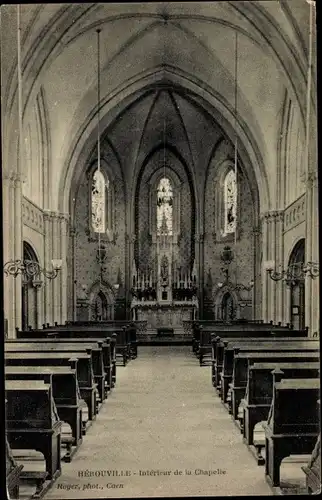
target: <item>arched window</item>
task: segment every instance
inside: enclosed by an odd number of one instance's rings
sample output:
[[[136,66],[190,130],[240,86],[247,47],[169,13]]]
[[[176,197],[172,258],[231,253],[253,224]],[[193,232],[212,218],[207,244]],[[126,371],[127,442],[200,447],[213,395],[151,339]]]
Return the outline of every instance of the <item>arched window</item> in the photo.
[[[106,233],[107,223],[106,216],[108,211],[107,210],[107,198],[106,194],[109,188],[109,180],[105,177],[101,171],[97,169],[94,173],[92,179],[91,202],[92,226],[93,231],[97,233]]]
[[[157,192],[157,234],[164,234],[173,235],[173,191],[171,183],[169,179],[164,177],[160,181],[158,185]]]
[[[237,185],[235,172],[231,169],[226,175],[224,181],[224,234],[234,233],[236,229],[237,201]]]

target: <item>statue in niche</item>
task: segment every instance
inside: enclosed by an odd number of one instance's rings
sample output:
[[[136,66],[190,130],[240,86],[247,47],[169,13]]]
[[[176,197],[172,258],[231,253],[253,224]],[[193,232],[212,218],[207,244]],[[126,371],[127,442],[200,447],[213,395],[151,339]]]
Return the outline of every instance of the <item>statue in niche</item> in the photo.
[[[163,286],[165,286],[168,284],[169,272],[168,266],[169,268],[168,258],[165,256],[163,256],[161,260],[160,273]]]

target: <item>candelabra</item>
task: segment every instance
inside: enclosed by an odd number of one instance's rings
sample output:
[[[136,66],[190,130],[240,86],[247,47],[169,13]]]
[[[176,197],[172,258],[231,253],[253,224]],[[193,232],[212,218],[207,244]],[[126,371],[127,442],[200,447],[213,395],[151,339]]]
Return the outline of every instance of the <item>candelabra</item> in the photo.
[[[52,262],[53,269],[50,271],[42,268],[38,262],[31,260],[15,260],[9,261],[4,264],[4,271],[5,275],[9,276],[10,275],[16,278],[20,273],[26,281],[42,274],[49,279],[55,279],[62,267],[62,260],[58,259],[54,259],[50,262]]]
[[[300,281],[304,280],[306,276],[308,276],[313,279],[316,279],[319,275],[319,263],[313,262],[309,262],[306,264],[300,263],[296,263],[291,265],[285,270],[283,269],[277,270],[273,261],[268,261],[266,264],[266,271],[270,277],[273,281],[277,281],[284,280],[287,285],[296,284]]]

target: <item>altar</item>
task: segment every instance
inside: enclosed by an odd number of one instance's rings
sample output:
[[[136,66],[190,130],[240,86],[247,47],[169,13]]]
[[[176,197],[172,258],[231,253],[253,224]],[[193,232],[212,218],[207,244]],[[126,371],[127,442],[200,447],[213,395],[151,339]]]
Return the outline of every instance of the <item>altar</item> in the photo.
[[[180,244],[180,219],[176,216],[180,212],[177,205],[179,198],[174,196],[173,187],[169,179],[165,176],[160,179],[157,189],[157,206],[151,205],[150,213],[154,213],[150,227],[150,242],[149,249],[144,258],[132,262],[131,315],[133,320],[146,322],[146,331],[138,333],[138,341],[144,340],[151,341],[158,338],[171,338],[175,341],[186,341],[191,340],[191,332],[187,332],[185,324],[198,318],[198,298],[196,263],[194,258],[188,252],[184,256]]]
[[[146,321],[146,331],[143,335],[145,340],[150,340],[159,336],[167,337],[173,335],[178,340],[185,339],[189,334],[184,327],[184,322],[194,320],[198,317],[198,301],[195,299],[188,301],[156,302],[158,301],[139,301],[134,299],[132,302],[132,320]]]

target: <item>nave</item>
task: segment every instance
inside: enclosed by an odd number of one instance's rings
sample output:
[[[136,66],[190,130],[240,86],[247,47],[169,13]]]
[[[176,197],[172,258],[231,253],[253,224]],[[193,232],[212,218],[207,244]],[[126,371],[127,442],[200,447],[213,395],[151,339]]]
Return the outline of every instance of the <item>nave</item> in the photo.
[[[210,365],[200,368],[189,346],[141,346],[138,351],[138,357],[125,367],[119,367],[116,386],[104,404],[96,420],[88,431],[82,445],[71,462],[62,464],[62,474],[44,498],[54,500],[72,498],[143,497],[164,496],[271,495],[271,490],[265,480],[263,468],[257,466],[252,456],[242,441],[241,435],[222,405],[211,384]],[[114,470],[131,472],[131,477],[89,478],[78,476],[78,471],[95,471]],[[171,471],[171,476],[140,476],[140,471]],[[88,489],[88,484],[104,486],[109,483],[124,484],[123,488]],[[198,469],[205,471],[223,471],[213,475],[199,474]],[[63,489],[68,485],[79,485],[80,489]],[[173,474],[177,469],[184,471],[182,476]],[[184,473],[185,469],[190,469],[193,473],[188,476]]]

